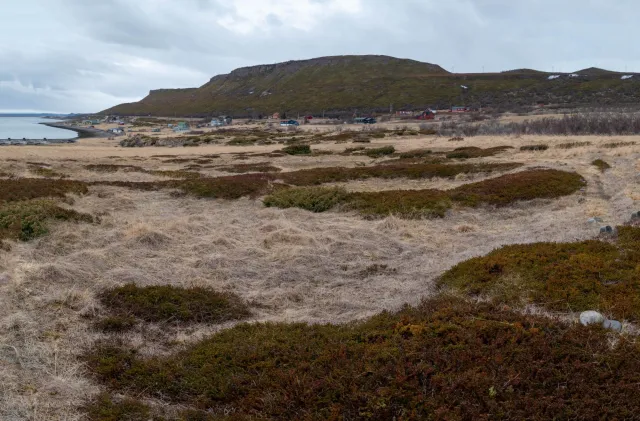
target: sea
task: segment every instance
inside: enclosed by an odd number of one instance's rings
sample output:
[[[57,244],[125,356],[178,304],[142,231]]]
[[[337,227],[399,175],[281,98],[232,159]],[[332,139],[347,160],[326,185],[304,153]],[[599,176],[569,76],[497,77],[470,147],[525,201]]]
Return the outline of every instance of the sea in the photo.
[[[48,139],[71,139],[77,136],[74,131],[67,130],[49,127],[38,123],[46,122],[51,123],[56,122],[57,120],[46,118],[29,116],[25,117],[7,116],[0,115],[0,140],[7,139]]]

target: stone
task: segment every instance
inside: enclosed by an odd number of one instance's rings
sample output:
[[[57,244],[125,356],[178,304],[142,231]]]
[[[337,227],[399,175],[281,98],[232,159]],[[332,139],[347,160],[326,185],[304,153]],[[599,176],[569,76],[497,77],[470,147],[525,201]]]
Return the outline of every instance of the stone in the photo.
[[[602,218],[598,217],[593,217],[588,220],[588,223],[592,223],[590,224],[597,223],[601,223],[603,222]]]
[[[621,332],[622,330],[622,325],[619,321],[615,320],[605,320],[603,323],[603,328],[613,330],[617,332]]]
[[[640,211],[632,213],[631,219],[633,220],[638,219],[640,219]]]
[[[600,228],[600,233],[613,234],[614,232],[613,228],[610,226],[605,226]]]
[[[580,314],[580,323],[585,326],[596,324],[600,324],[604,323],[605,319],[603,315],[598,312],[594,311],[585,311]]]

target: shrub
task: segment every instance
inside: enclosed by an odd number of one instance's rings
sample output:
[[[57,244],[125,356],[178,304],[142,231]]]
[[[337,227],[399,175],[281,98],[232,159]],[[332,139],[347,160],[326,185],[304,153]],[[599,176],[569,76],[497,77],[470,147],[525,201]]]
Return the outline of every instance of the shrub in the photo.
[[[165,322],[184,323],[188,322],[203,323],[219,323],[230,320],[237,320],[249,316],[249,309],[236,295],[228,293],[220,293],[207,288],[197,287],[186,288],[176,287],[170,285],[139,287],[133,284],[128,284],[123,286],[103,291],[99,296],[99,300],[112,316],[121,318],[134,317],[141,319],[147,322]]]
[[[50,197],[65,197],[67,193],[86,194],[88,191],[86,183],[78,181],[66,180],[55,180],[35,178],[16,178],[14,179],[0,179],[0,202],[7,202]]]
[[[282,151],[290,155],[304,155],[311,154],[311,147],[308,145],[291,145],[282,149]]]
[[[260,172],[280,172],[281,169],[272,165],[267,162],[258,162],[260,163],[242,164],[236,164],[225,166],[215,168],[220,171],[235,173]]]
[[[281,173],[277,177],[285,183],[300,186],[317,185],[332,182],[337,182],[373,178],[407,178],[414,179],[438,177],[451,178],[463,173],[479,173],[510,170],[522,165],[517,163],[471,164],[452,164],[426,163],[418,164],[396,163],[391,163],[383,165],[351,168],[339,167],[327,167],[307,169],[297,171]]]
[[[395,153],[395,148],[392,146],[383,146],[385,147],[366,149],[364,153],[369,157],[374,158],[376,158],[388,155]]]
[[[553,170],[530,170],[464,185],[454,189],[445,191],[431,189],[423,190],[392,190],[376,192],[362,192],[348,193],[340,189],[295,189],[279,191],[264,201],[267,206],[290,207],[299,207],[317,212],[322,212],[340,203],[344,203],[344,209],[356,210],[366,218],[383,217],[392,214],[405,218],[444,217],[447,211],[454,203],[460,206],[477,206],[481,204],[504,206],[517,201],[541,198],[554,198],[572,194],[586,184],[579,174]]]
[[[638,320],[640,316],[640,268],[637,263],[640,259],[640,227],[618,227],[619,236],[616,244],[593,240],[573,243],[541,243],[505,246],[485,256],[468,260],[457,265],[442,275],[438,282],[440,286],[449,286],[472,295],[483,295],[509,303],[532,302],[552,310],[565,310],[580,311],[595,309],[600,310],[622,319]],[[516,289],[523,292],[516,294],[511,293]]]
[[[270,207],[289,208],[296,207],[315,212],[323,212],[332,208],[338,204],[343,202],[347,198],[347,194],[346,190],[342,188],[322,187],[302,187],[300,188],[288,188],[278,190],[265,198],[264,201],[265,206]]]
[[[549,146],[545,144],[538,144],[534,145],[525,145],[521,147],[520,148],[521,151],[544,151],[550,148],[549,147]]]
[[[400,156],[401,159],[411,159],[429,157],[433,154],[431,150],[423,149],[417,149],[401,153]]]
[[[597,159],[593,161],[592,160],[592,165],[596,166],[601,172],[605,172],[606,170],[611,168],[611,166],[605,161],[601,159]]]
[[[143,171],[149,174],[162,177],[172,178],[193,179],[201,178],[201,174],[197,172],[181,170],[152,170],[150,171]]]
[[[613,142],[602,145],[602,147],[611,149],[621,147],[632,146],[636,144],[636,142],[631,141],[629,142]]]
[[[213,178],[202,178],[194,180],[188,180],[181,182],[169,184],[169,186],[176,187],[187,193],[200,197],[228,199],[237,199],[245,196],[256,197],[267,193],[272,179],[267,175],[258,173],[251,173],[234,176],[230,176]]]
[[[98,321],[94,324],[94,327],[99,330],[106,333],[121,332],[126,331],[134,327],[137,323],[136,319],[130,316],[110,316],[102,319]]]
[[[37,175],[48,178],[68,178],[68,175],[52,170],[54,169],[43,167],[37,166],[33,166],[31,167],[30,168],[30,172]]]
[[[451,138],[447,140],[451,142],[454,141],[464,141],[464,138],[459,136],[454,136],[456,137],[451,137]]]
[[[498,146],[500,147],[495,147],[484,149],[477,147],[464,147],[453,149],[455,150],[446,154],[446,158],[451,159],[464,159],[493,156],[497,154],[513,148],[509,146]]]
[[[90,165],[85,165],[84,168],[90,171],[99,172],[116,172],[121,171],[142,172],[146,172],[142,167],[130,165],[106,164],[92,164]]]
[[[569,149],[581,147],[590,146],[592,143],[588,141],[584,141],[582,142],[573,142],[565,143],[557,145],[557,148],[564,149]]]
[[[93,223],[94,219],[89,215],[80,213],[76,211],[62,208],[57,205],[53,200],[32,200],[0,204],[0,240],[5,239],[28,241],[48,233],[48,222],[51,220],[61,220]]]
[[[97,379],[113,393],[153,399],[193,410],[207,411],[214,416],[233,408],[233,419],[392,420],[454,419],[459,420],[515,419],[541,420],[553,417],[559,419],[625,419],[640,410],[636,387],[640,366],[638,342],[622,337],[613,342],[602,328],[562,323],[548,318],[525,315],[486,303],[475,303],[452,297],[438,297],[394,313],[384,312],[367,320],[345,325],[318,325],[275,323],[239,325],[189,345],[185,349],[166,356],[146,357],[132,350],[108,343],[99,345],[86,354],[85,360]],[[99,420],[110,420],[126,414],[133,419],[145,411],[137,403],[124,401],[129,410],[102,396],[99,414],[108,414]]]

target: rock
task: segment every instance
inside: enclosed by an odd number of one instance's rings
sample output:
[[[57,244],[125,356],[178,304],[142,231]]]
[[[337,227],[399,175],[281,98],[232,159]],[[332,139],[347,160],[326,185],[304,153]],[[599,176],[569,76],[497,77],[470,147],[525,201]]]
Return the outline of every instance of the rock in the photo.
[[[613,330],[617,332],[621,332],[622,330],[622,325],[619,321],[615,320],[605,320],[603,323],[603,328]]]
[[[600,324],[604,323],[605,319],[603,315],[598,312],[594,311],[585,311],[580,314],[580,323],[585,326],[596,324]]]
[[[600,228],[600,233],[612,234],[614,233],[614,229],[610,226],[605,226]]]
[[[0,273],[0,286],[9,283],[11,279],[9,275],[5,273]]]
[[[640,219],[640,211],[632,213],[631,219],[633,220]]]
[[[593,217],[588,220],[588,223],[601,223],[603,222],[602,218],[598,217]]]

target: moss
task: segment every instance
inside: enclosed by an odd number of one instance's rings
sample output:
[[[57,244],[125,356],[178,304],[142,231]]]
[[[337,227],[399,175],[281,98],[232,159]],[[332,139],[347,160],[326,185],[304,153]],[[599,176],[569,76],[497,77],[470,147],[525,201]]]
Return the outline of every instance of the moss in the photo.
[[[366,156],[373,158],[377,158],[395,153],[395,148],[392,146],[385,146],[383,147],[366,149],[364,152]]]
[[[348,196],[346,190],[342,188],[320,187],[302,187],[300,188],[281,189],[264,198],[264,202],[265,206],[270,207],[289,208],[296,207],[315,212],[324,212],[345,201]]]
[[[512,245],[501,248],[485,256],[476,258],[460,263],[444,274],[439,281],[440,286],[448,286],[473,295],[485,295],[501,301],[510,302],[523,300],[538,304],[552,310],[564,310],[581,311],[594,309],[603,311],[621,319],[639,320],[640,316],[640,267],[637,263],[640,259],[640,227],[618,227],[619,237],[616,245],[595,240],[571,243],[539,243],[524,245]],[[526,293],[514,297],[504,294],[516,285]]]
[[[133,284],[128,284],[123,286],[103,291],[99,296],[100,301],[113,317],[135,317],[148,322],[166,322],[185,323],[189,322],[206,323],[220,323],[225,321],[241,319],[249,315],[248,307],[234,294],[217,292],[207,288],[196,287],[188,288],[174,287],[169,285],[157,286],[139,287]]]
[[[88,366],[99,380],[113,392],[154,399],[196,411],[206,410],[214,414],[233,407],[235,416],[277,420],[304,419],[314,420],[363,419],[373,420],[476,419],[549,419],[549,414],[558,419],[626,419],[640,410],[637,388],[640,359],[629,357],[640,353],[639,344],[623,337],[612,344],[604,330],[562,323],[546,318],[522,315],[487,303],[471,303],[458,298],[440,297],[394,313],[383,313],[364,321],[345,325],[267,324],[243,324],[220,332],[171,355],[145,358],[132,350],[111,344],[100,344],[84,356]]]
[[[282,151],[290,155],[307,155],[312,153],[311,147],[308,145],[291,145],[282,149]]]
[[[237,199],[244,196],[255,197],[262,195],[268,192],[272,178],[264,174],[254,173],[234,176],[211,178],[203,178],[195,180],[190,180],[174,184],[172,185],[190,194],[200,197],[230,199]]]
[[[605,172],[607,170],[611,168],[611,166],[605,161],[601,159],[597,159],[593,161],[592,162],[591,164],[597,167],[601,172]]]
[[[136,325],[136,319],[130,316],[110,316],[99,320],[93,325],[96,329],[106,333],[121,332],[126,331],[132,328]]]

